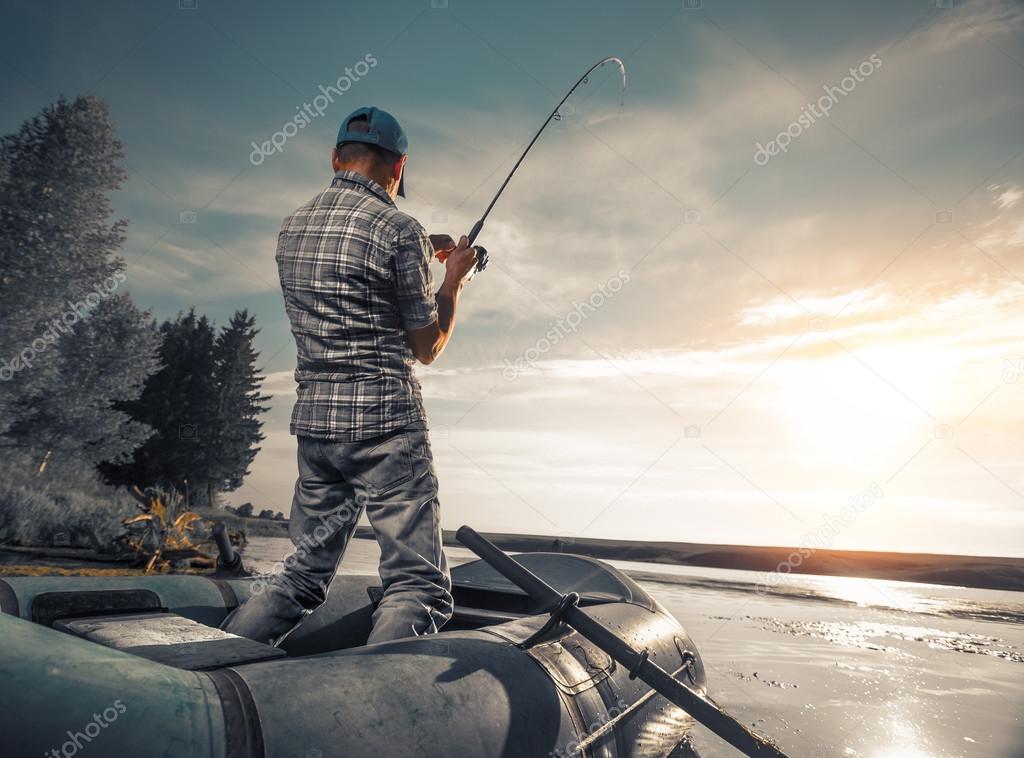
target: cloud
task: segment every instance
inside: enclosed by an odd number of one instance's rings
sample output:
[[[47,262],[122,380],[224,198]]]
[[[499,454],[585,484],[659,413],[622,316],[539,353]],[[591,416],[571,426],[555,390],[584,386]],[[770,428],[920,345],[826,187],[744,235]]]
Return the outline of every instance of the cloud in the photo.
[[[976,0],[972,2],[958,4],[955,9],[942,12],[935,21],[911,35],[910,40],[920,46],[922,54],[947,52],[963,46],[977,42],[978,38],[998,40],[1024,32],[1024,10],[1019,3],[1006,0]]]
[[[640,50],[629,63],[633,85],[620,111],[614,81],[593,87],[566,118],[551,125],[495,207],[480,241],[490,248],[493,264],[464,291],[456,337],[439,365],[420,372],[433,430],[447,526],[463,521],[518,530],[706,540],[789,542],[870,482],[895,477],[885,507],[921,542],[920,503],[960,503],[936,548],[949,547],[976,517],[1002,524],[1010,497],[990,472],[1021,488],[1019,387],[1000,378],[1022,330],[1017,252],[1024,241],[1021,177],[1004,135],[1019,119],[1019,72],[1007,56],[1024,15],[1014,4],[972,3],[930,15],[895,45],[881,50],[882,68],[766,168],[753,165],[753,148],[793,121],[809,98],[774,71],[780,71],[813,96],[905,28],[827,37],[837,44],[797,45],[766,32],[751,49],[774,48],[771,70],[706,24],[677,19],[665,39]],[[158,224],[133,229],[132,249],[155,248],[128,270],[136,280],[195,299],[248,301],[277,291],[273,254],[279,220],[329,183],[328,145],[309,129],[258,168],[169,165],[160,182],[175,199],[200,211],[195,229],[175,224],[164,238]],[[403,121],[417,138],[409,166],[411,197],[400,205],[432,230],[457,234],[471,227],[557,95],[489,85],[452,104],[410,102]],[[271,373],[264,389],[275,397],[268,437],[248,485],[282,503],[292,487],[294,443],[286,434],[295,381],[288,370]],[[504,363],[526,353],[568,311],[619,270],[629,271],[630,283],[511,382],[502,378]],[[884,524],[871,517],[843,536],[849,546],[877,546]],[[135,202],[167,211],[168,198],[139,182]],[[956,427],[954,438],[937,437],[939,426]],[[373,86],[387,94],[384,70]],[[953,222],[936,219],[949,206]]]
[[[996,200],[997,206],[1001,209],[1009,209],[1014,207],[1024,196],[1024,191],[1018,186],[1012,186],[1004,190],[997,195]],[[998,190],[999,186],[994,186],[992,190]]]

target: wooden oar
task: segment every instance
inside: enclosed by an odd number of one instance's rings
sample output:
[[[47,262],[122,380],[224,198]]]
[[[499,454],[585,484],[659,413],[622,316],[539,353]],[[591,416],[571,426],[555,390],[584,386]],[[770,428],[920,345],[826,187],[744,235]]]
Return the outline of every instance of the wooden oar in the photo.
[[[533,600],[552,613],[600,648],[637,677],[713,732],[748,756],[786,758],[784,753],[767,739],[752,732],[701,694],[693,690],[648,659],[647,651],[636,651],[618,636],[577,606],[578,596],[574,593],[564,596],[470,527],[462,526],[456,533],[458,540],[503,576],[521,589]]]

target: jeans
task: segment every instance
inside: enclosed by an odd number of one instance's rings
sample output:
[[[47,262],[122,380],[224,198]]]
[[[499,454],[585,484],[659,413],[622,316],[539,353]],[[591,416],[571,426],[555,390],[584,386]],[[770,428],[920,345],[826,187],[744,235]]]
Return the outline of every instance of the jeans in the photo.
[[[298,474],[290,517],[289,535],[297,550],[284,561],[284,569],[265,580],[257,580],[253,596],[227,618],[221,628],[231,633],[276,645],[310,612],[325,601],[329,587],[361,514],[365,510],[381,550],[379,572],[385,594],[373,615],[373,628],[367,644],[436,632],[450,619],[453,607],[450,576],[442,545],[437,483],[425,424],[421,420],[389,434],[359,442],[338,442],[298,436]]]

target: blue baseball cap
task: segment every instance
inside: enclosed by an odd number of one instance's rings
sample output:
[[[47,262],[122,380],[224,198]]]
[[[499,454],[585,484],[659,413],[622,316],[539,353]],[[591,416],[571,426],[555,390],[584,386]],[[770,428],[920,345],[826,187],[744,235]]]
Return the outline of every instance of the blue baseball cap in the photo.
[[[399,155],[405,155],[408,151],[408,140],[404,131],[398,122],[390,113],[372,106],[359,108],[351,113],[343,120],[338,133],[337,144],[356,142],[371,144]],[[350,131],[349,126],[352,120],[366,120],[368,127],[367,131]],[[405,198],[404,171],[398,190],[398,195]]]

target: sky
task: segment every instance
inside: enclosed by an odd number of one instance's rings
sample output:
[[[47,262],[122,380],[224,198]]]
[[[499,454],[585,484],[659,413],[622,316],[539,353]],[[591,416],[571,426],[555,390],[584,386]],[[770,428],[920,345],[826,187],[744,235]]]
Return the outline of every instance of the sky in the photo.
[[[280,221],[330,182],[329,155],[342,117],[359,106],[374,104],[396,114],[409,135],[408,198],[399,204],[435,234],[467,232],[536,128],[586,67],[610,54],[624,58],[629,82],[624,98],[610,66],[595,72],[544,134],[495,208],[479,241],[490,250],[492,264],[465,288],[454,339],[437,364],[419,369],[440,482],[444,527],[584,537],[1024,556],[1024,75],[1024,5],[998,2],[581,2],[480,2],[433,0],[370,3],[160,2],[7,2],[0,36],[0,130],[6,134],[58,96],[94,93],[107,101],[126,149],[129,178],[113,201],[128,222],[126,289],[160,319],[192,306],[223,324],[237,308],[256,314],[266,390],[273,395],[261,451],[244,486],[228,500],[288,512],[295,473],[295,440],[288,435],[295,357],[272,260]],[[307,104],[321,106],[302,128],[287,126]]]

